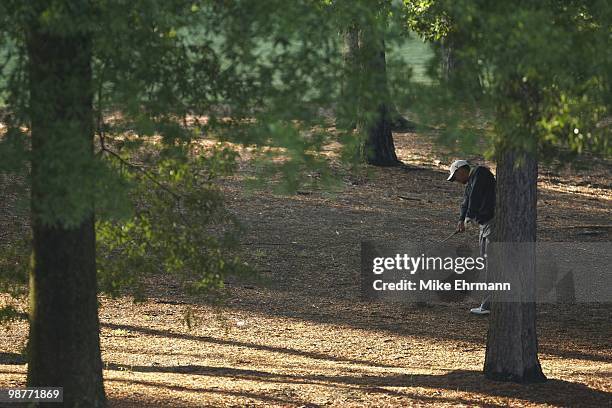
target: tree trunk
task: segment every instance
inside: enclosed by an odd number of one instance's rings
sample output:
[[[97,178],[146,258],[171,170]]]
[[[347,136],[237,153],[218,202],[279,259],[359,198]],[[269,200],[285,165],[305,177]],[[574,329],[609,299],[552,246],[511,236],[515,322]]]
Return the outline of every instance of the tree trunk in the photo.
[[[364,153],[365,160],[369,164],[380,166],[393,166],[401,164],[396,155],[392,133],[392,121],[390,105],[390,98],[387,81],[385,50],[384,40],[382,33],[378,33],[375,28],[370,27],[360,31],[360,59],[362,66],[362,79],[361,96],[363,109],[360,118],[361,122],[360,127],[365,134]]]
[[[446,37],[441,40],[439,46],[440,58],[440,62],[441,76],[444,81],[448,82],[452,79],[453,74],[456,70],[456,53],[453,46],[452,41],[450,37]]]
[[[341,87],[340,103],[337,105],[336,118],[337,127],[347,129],[355,129],[357,125],[357,120],[360,103],[359,98],[359,77],[360,73],[359,54],[359,27],[354,22],[342,33],[344,44],[343,56],[344,70]]]
[[[33,264],[30,274],[30,327],[28,349],[28,369],[27,384],[32,387],[53,386],[64,388],[64,407],[99,407],[105,405],[100,348],[96,277],[93,201],[90,194],[95,178],[93,174],[92,79],[91,65],[92,55],[92,40],[87,34],[72,34],[59,35],[40,29],[33,23],[28,36],[32,149],[32,184],[31,197],[33,240]],[[78,207],[84,215],[72,223],[63,222],[63,213]]]
[[[466,59],[466,57],[461,55],[461,48],[464,42],[463,39],[464,34],[456,29],[449,32],[439,43],[439,48],[441,68],[441,76],[443,81],[456,90],[468,95],[479,95],[482,91],[482,87],[480,79],[478,75],[479,69],[478,63],[472,58]]]
[[[364,146],[364,153],[368,164],[379,166],[395,166],[401,164],[396,155],[392,133],[392,127],[390,115],[387,103],[380,102],[376,111],[370,113],[373,117],[367,125],[365,129],[367,134]]]
[[[535,260],[537,181],[537,162],[535,154],[520,152],[514,148],[501,153],[497,169],[497,200],[495,222],[496,227],[495,238],[501,261],[494,264],[491,271],[496,281],[511,281],[519,297],[502,301],[495,294],[492,303],[484,369],[485,376],[490,379],[523,383],[544,381],[546,379],[542,371],[537,355],[538,349],[536,327],[536,308],[534,300],[535,286]]]

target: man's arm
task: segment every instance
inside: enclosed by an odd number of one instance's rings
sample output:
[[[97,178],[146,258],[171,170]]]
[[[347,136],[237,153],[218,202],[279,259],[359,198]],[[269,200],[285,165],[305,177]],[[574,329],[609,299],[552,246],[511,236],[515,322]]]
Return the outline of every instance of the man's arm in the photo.
[[[465,223],[464,225],[465,219],[468,211],[469,199],[469,195],[468,188],[467,185],[464,194],[464,198],[462,203],[460,207],[460,216],[459,221],[457,225],[456,231],[459,232],[464,232],[465,230]]]
[[[464,194],[464,198],[462,203],[460,207],[460,216],[459,221],[463,223],[468,213],[468,209],[470,198],[470,192],[468,191],[469,187],[466,186],[466,188]]]

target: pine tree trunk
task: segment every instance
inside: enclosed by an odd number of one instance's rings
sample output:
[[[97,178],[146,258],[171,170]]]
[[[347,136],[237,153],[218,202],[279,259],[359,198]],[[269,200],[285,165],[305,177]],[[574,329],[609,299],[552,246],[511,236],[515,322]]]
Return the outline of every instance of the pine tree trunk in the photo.
[[[362,122],[359,126],[366,136],[364,146],[364,156],[367,163],[379,166],[393,166],[401,164],[396,155],[392,133],[392,120],[390,107],[390,96],[388,91],[384,37],[374,29],[360,30],[360,56],[363,69],[362,102],[363,109],[360,115]]]
[[[62,194],[52,190],[63,184],[67,190],[87,179],[72,163],[93,162],[92,92],[92,42],[90,36],[83,34],[57,35],[32,27],[28,37],[32,150],[32,186],[31,195],[33,238],[33,265],[30,275],[30,328],[28,348],[28,386],[58,386],[64,388],[64,407],[100,407],[106,404],[102,378],[102,366],[100,350],[96,276],[93,201],[86,195]],[[76,200],[87,209],[83,218],[76,226],[69,226],[53,218],[54,211],[60,212],[73,207]],[[88,180],[93,183],[93,176]]]
[[[359,96],[360,91],[359,86],[360,65],[359,62],[359,27],[354,23],[346,28],[342,34],[344,43],[343,57],[344,69],[344,74],[342,79],[340,101],[337,107],[336,114],[337,115],[336,122],[338,128],[349,129],[355,129],[357,125],[357,120],[360,105]]]
[[[497,199],[495,223],[496,227],[495,240],[502,257],[507,257],[492,267],[504,269],[500,271],[492,271],[496,279],[510,280],[515,284],[520,286],[520,297],[507,301],[500,301],[494,296],[491,311],[484,370],[485,376],[491,379],[524,383],[544,381],[546,379],[539,364],[536,325],[536,307],[534,302],[535,278],[536,207],[537,197],[537,161],[534,155],[509,149],[501,154],[497,169]]]
[[[396,155],[392,133],[392,126],[390,114],[387,103],[381,102],[375,111],[370,113],[373,117],[371,121],[366,125],[366,130],[367,134],[364,149],[366,160],[368,164],[379,166],[395,166],[401,164]]]

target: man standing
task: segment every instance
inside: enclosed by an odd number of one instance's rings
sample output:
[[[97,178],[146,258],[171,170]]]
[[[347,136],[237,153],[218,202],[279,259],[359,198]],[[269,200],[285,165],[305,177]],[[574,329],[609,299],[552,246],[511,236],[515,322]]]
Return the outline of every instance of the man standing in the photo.
[[[483,166],[472,166],[465,160],[456,160],[450,167],[448,181],[455,181],[465,186],[464,199],[461,205],[460,216],[456,231],[459,232],[464,232],[467,224],[471,222],[478,223],[480,228],[479,237],[480,256],[485,257],[487,253],[487,248],[490,242],[490,237],[494,229],[494,216],[496,193],[496,181],[494,176],[488,168]],[[471,313],[482,315],[490,314],[490,296],[486,296],[479,307],[471,309]]]

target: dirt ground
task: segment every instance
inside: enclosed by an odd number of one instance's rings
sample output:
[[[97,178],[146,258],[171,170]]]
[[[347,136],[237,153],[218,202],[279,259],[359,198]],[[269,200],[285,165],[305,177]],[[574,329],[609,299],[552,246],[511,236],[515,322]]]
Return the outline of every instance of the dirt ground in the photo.
[[[612,308],[611,304],[542,305],[537,313],[541,363],[549,382],[529,386],[488,381],[482,376],[488,320],[468,313],[475,301],[424,306],[370,302],[359,299],[360,240],[370,239],[396,242],[401,240],[435,242],[447,236],[454,227],[462,191],[459,185],[445,182],[449,156],[423,137],[408,133],[395,135],[398,155],[407,166],[399,168],[376,168],[368,175],[344,177],[344,190],[335,194],[319,191],[303,191],[292,197],[277,196],[268,191],[246,194],[242,191],[242,171],[223,182],[229,205],[247,227],[242,241],[247,259],[259,269],[266,283],[228,282],[229,297],[222,305],[214,305],[182,295],[175,281],[161,278],[151,282],[148,301],[135,305],[130,298],[110,299],[101,296],[101,337],[106,391],[111,407],[292,406],[314,407],[403,406],[612,406]],[[612,205],[611,164],[591,159],[588,170],[541,168],[539,207],[539,241],[610,241]],[[24,322],[3,330],[0,339],[0,387],[24,386],[26,367],[20,354],[28,330]],[[184,322],[188,310],[198,321],[190,329]],[[473,228],[459,240],[477,240],[477,231]]]

